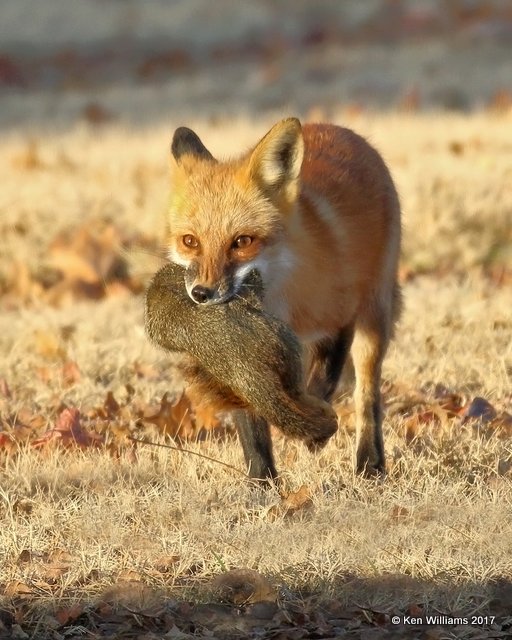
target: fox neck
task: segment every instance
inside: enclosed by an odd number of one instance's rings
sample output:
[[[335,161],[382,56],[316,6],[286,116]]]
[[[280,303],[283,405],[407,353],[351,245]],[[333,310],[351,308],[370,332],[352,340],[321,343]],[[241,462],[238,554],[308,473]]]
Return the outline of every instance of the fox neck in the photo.
[[[271,250],[271,256],[265,261],[265,265],[261,270],[265,288],[264,303],[264,307],[267,312],[286,323],[290,323],[290,313],[289,302],[286,295],[286,282],[292,277],[297,260],[296,256],[288,245],[284,243],[280,243]]]

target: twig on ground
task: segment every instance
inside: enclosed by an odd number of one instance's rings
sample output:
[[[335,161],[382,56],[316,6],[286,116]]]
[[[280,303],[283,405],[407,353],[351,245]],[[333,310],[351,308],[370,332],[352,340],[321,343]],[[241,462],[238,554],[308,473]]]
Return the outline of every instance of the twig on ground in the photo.
[[[129,436],[128,439],[134,442],[141,444],[154,446],[166,448],[176,451],[184,453],[188,453],[205,459],[223,466],[227,468],[235,471],[249,480],[252,480],[247,474],[234,466],[211,457],[200,453],[179,447],[160,443],[153,442],[145,440],[140,440],[136,438]]]

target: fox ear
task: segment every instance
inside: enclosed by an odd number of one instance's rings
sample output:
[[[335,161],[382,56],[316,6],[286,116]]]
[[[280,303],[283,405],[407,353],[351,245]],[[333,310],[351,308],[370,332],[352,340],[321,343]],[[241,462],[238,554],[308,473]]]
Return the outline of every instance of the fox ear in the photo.
[[[186,165],[187,158],[200,159],[215,162],[215,160],[210,152],[206,148],[195,132],[186,127],[178,127],[174,133],[171,145],[171,152],[175,160],[178,165]]]
[[[257,182],[272,198],[285,201],[291,206],[298,196],[300,172],[304,153],[304,143],[300,121],[296,118],[288,118],[277,123],[261,140],[253,150],[249,160],[249,171],[251,175]]]

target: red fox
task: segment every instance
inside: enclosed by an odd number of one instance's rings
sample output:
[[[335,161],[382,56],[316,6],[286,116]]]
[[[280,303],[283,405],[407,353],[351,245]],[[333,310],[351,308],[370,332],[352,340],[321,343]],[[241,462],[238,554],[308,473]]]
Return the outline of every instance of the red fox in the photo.
[[[275,124],[253,149],[236,159],[219,163],[192,130],[182,126],[175,131],[170,150],[175,161],[173,186],[168,221],[168,252],[170,260],[185,267],[184,285],[190,298],[199,305],[221,304],[235,297],[248,273],[257,268],[264,282],[264,310],[289,325],[303,345],[307,369],[308,392],[330,402],[335,391],[348,353],[352,356],[355,372],[356,447],[355,464],[357,472],[371,474],[385,471],[380,390],[381,366],[402,304],[397,276],[401,231],[399,199],[388,169],[378,152],[352,130],[329,124],[301,124],[297,118],[287,118]],[[250,473],[255,479],[277,478],[268,422],[246,410],[237,410],[234,417]]]

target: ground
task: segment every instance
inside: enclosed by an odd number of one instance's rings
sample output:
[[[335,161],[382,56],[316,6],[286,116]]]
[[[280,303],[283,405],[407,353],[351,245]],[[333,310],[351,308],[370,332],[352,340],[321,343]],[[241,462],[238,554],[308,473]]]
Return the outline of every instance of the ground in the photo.
[[[511,312],[512,262],[512,10],[505,0],[316,1],[233,3],[229,0],[62,2],[0,1],[0,176],[0,638],[276,639],[369,638],[507,638],[512,629],[512,321]],[[143,290],[164,256],[165,211],[169,197],[168,147],[175,126],[192,126],[216,156],[225,157],[247,149],[279,118],[293,115],[305,121],[329,120],[357,130],[382,153],[398,186],[403,210],[403,242],[400,272],[405,308],[385,362],[382,382],[387,476],[375,482],[353,474],[354,433],[349,370],[337,398],[339,432],[318,456],[274,432],[275,452],[283,486],[264,491],[248,479],[240,446],[229,424],[189,406],[171,356],[150,345],[143,330]]]
[[[79,637],[79,626],[100,634],[123,627],[128,637],[190,637],[211,630],[215,637],[378,637],[391,633],[409,637],[481,637],[485,629],[504,638],[511,623],[512,524],[511,373],[510,261],[512,201],[512,137],[507,115],[368,114],[341,111],[333,119],[361,132],[383,153],[396,179],[404,210],[404,242],[401,272],[406,307],[384,367],[385,432],[388,473],[384,482],[368,482],[352,472],[353,439],[350,395],[339,397],[340,430],[330,444],[317,457],[275,433],[275,448],[285,494],[257,489],[247,479],[240,445],[228,428],[185,441],[184,448],[208,456],[202,458],[177,450],[134,444],[128,436],[172,445],[162,432],[175,432],[183,413],[169,417],[182,389],[169,356],[150,345],[144,333],[142,285],[159,260],[168,191],[166,150],[170,127],[156,126],[137,133],[107,122],[35,138],[14,132],[3,141],[0,154],[3,188],[0,274],[3,292],[0,320],[2,448],[0,519],[0,582],[5,596],[0,624],[23,637],[24,630]],[[236,124],[197,122],[196,128],[212,151],[226,155],[248,147],[274,120],[270,117],[255,121],[241,118]],[[475,617],[475,624],[425,627],[391,626],[390,616],[438,614]],[[234,581],[227,596],[211,580],[230,570],[246,568],[258,572]],[[255,609],[259,580],[268,585],[263,610]],[[195,427],[185,414],[189,436]]]

